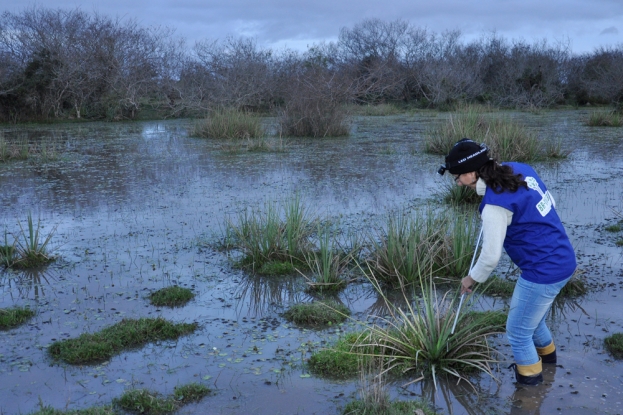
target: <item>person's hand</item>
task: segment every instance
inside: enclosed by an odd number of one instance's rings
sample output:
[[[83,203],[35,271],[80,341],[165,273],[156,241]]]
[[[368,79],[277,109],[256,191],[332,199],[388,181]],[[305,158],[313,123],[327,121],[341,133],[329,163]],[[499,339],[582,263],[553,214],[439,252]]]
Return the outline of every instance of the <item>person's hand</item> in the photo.
[[[462,296],[465,292],[470,293],[472,292],[471,288],[475,282],[470,275],[468,275],[461,280],[461,292]]]

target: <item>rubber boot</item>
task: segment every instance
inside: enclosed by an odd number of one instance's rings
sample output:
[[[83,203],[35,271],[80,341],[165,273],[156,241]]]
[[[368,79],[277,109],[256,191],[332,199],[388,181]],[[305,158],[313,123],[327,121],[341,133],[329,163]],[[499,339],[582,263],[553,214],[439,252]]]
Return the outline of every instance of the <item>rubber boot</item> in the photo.
[[[536,347],[537,352],[541,359],[543,364],[557,364],[557,359],[556,350],[553,340],[548,346],[542,347]]]
[[[514,363],[508,367],[514,369],[517,383],[524,385],[537,385],[543,382],[542,367],[542,363],[539,358],[539,362],[531,365],[518,365]]]

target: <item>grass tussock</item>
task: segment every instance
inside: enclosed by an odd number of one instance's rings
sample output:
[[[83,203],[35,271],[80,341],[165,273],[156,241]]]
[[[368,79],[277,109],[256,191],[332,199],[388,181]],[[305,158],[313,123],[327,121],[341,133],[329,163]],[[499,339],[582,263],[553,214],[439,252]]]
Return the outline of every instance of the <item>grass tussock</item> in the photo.
[[[544,159],[549,154],[553,154],[557,157],[564,157],[565,152],[551,143],[544,145],[534,132],[509,117],[495,114],[489,114],[477,109],[471,108],[466,111],[451,114],[447,122],[436,126],[429,130],[425,138],[425,151],[429,153],[446,155],[457,141],[466,137],[478,142],[486,143],[490,149],[491,155],[498,160],[531,161]]]
[[[380,348],[382,352],[378,357],[384,357],[385,372],[398,369],[405,374],[411,374],[415,378],[410,383],[420,381],[429,376],[437,386],[437,376],[442,375],[454,377],[459,381],[463,380],[470,384],[467,374],[476,371],[484,372],[494,379],[492,365],[497,361],[494,356],[497,352],[489,346],[487,337],[500,333],[498,315],[494,313],[474,313],[468,308],[464,310],[457,310],[458,295],[450,296],[450,291],[439,296],[430,276],[422,275],[421,281],[430,281],[420,285],[421,295],[410,301],[404,289],[403,294],[406,300],[404,308],[390,308],[388,317],[379,318],[379,323],[367,326],[367,335],[360,344],[364,347]],[[383,295],[379,281],[368,273],[370,281],[382,297]],[[455,317],[457,321],[456,330],[452,333]]]
[[[134,389],[126,391],[121,397],[114,400],[114,405],[126,411],[133,413],[157,415],[162,414],[169,414],[178,410],[183,406],[191,402],[195,402],[199,401],[211,393],[210,389],[202,385],[195,383],[185,385],[176,387],[172,396],[162,396],[161,394],[144,389]]]
[[[25,227],[19,222],[20,234],[14,239],[13,243],[9,243],[8,235],[5,231],[4,244],[0,249],[0,263],[8,267],[20,269],[27,269],[36,268],[54,261],[54,257],[50,255],[48,247],[56,228],[53,228],[45,237],[43,234],[43,226],[40,219],[35,226],[31,213],[29,213],[27,219],[27,226]]]
[[[389,215],[386,226],[376,234],[370,236],[371,253],[366,262],[374,277],[384,284],[395,288],[419,282],[421,276],[432,269],[436,276],[456,278],[466,275],[473,255],[478,234],[478,229],[472,213],[464,213],[452,211],[432,212],[425,213],[397,212]]]
[[[206,119],[196,123],[193,132],[193,136],[204,138],[225,139],[252,139],[264,137],[266,134],[260,118],[248,112],[225,108],[221,108],[211,112]]]
[[[15,307],[11,308],[0,309],[0,330],[6,330],[14,328],[19,326],[25,323],[35,315],[34,311],[27,307]]]
[[[323,292],[332,291],[338,291],[344,288],[347,284],[347,280],[345,276],[348,270],[353,252],[345,252],[340,248],[336,238],[336,234],[331,230],[329,226],[318,227],[317,238],[317,248],[305,254],[305,259],[308,267],[311,271],[311,278],[307,278],[310,290]]]
[[[586,126],[601,127],[619,127],[623,126],[623,113],[616,111],[611,110],[609,111],[594,111],[591,113],[586,121]]]
[[[322,302],[318,301],[311,303],[302,303],[296,304],[289,308],[284,314],[285,319],[298,325],[320,327],[334,324],[338,324],[346,320],[350,314],[350,310],[344,305],[333,301],[329,302]]]
[[[104,361],[125,350],[136,348],[151,342],[176,339],[184,335],[194,332],[197,327],[197,323],[186,323],[174,324],[162,318],[142,318],[140,319],[125,319],[96,333],[85,333],[76,338],[54,342],[48,349],[51,356],[56,359],[72,364],[89,364]]]
[[[225,235],[226,245],[231,248],[240,250],[244,256],[238,265],[256,271],[262,269],[265,264],[272,262],[305,262],[305,253],[309,252],[311,234],[317,219],[303,203],[300,196],[296,195],[278,206],[275,202],[267,202],[263,210],[257,209],[246,209],[239,214],[235,220],[227,219],[225,226]]]
[[[190,301],[194,296],[193,292],[189,289],[176,286],[172,286],[163,288],[154,292],[149,295],[149,299],[151,304],[158,307],[164,306],[171,307],[179,307],[184,305]]]
[[[270,261],[263,263],[259,269],[256,270],[257,274],[271,276],[288,275],[296,273],[296,268],[292,261],[282,261],[276,260],[274,261]]]
[[[605,338],[604,343],[606,349],[614,358],[619,359],[623,359],[623,333],[615,333]]]
[[[308,366],[311,372],[322,377],[337,379],[345,379],[357,375],[359,368],[368,358],[369,353],[361,347],[361,339],[365,337],[365,333],[359,332],[351,332],[339,338],[335,344],[331,347],[314,352],[308,361]]]

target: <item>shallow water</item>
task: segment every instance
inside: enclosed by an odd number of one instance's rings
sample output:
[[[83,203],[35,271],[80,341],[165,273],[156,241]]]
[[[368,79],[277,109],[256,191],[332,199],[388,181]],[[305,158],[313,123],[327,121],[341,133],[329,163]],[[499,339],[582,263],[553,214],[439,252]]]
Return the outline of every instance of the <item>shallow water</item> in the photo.
[[[379,225],[389,210],[426,205],[446,179],[435,174],[442,157],[422,154],[423,132],[445,116],[420,115],[355,118],[350,138],[290,141],[284,153],[232,153],[221,150],[216,143],[187,137],[188,120],[175,121],[3,127],[6,139],[16,135],[55,142],[63,158],[47,163],[18,162],[0,165],[0,225],[14,233],[29,211],[45,225],[44,232],[56,229],[52,243],[60,259],[42,272],[0,274],[0,307],[28,304],[39,312],[29,324],[0,334],[0,413],[27,413],[37,409],[39,402],[58,408],[78,409],[108,403],[129,387],[149,388],[169,395],[174,386],[196,381],[216,389],[216,394],[184,409],[180,413],[242,414],[333,414],[357,395],[357,380],[336,382],[309,376],[302,362],[315,349],[329,343],[351,324],[320,331],[303,330],[287,323],[280,315],[291,303],[308,300],[303,280],[252,277],[232,268],[227,255],[212,248],[227,217],[248,206],[261,208],[266,200],[280,200],[298,192],[317,215],[340,221],[343,226],[363,233]],[[623,248],[614,245],[616,236],[603,231],[603,226],[617,221],[616,212],[623,212],[623,128],[588,128],[581,124],[585,111],[558,111],[539,114],[512,113],[545,138],[560,138],[572,154],[564,161],[534,164],[552,193],[578,255],[579,265],[594,290],[582,298],[560,302],[549,319],[559,351],[560,367],[546,371],[547,384],[527,391],[516,389],[508,365],[513,359],[504,337],[497,340],[504,359],[497,374],[499,385],[484,376],[474,380],[479,393],[464,385],[444,384],[435,393],[429,381],[404,388],[392,385],[392,397],[402,399],[424,396],[433,401],[442,413],[473,414],[584,413],[623,413],[622,363],[611,358],[603,348],[603,337],[622,330],[621,301]],[[175,321],[198,321],[202,326],[196,333],[173,342],[163,342],[122,354],[100,365],[78,367],[51,364],[44,350],[53,341],[99,330],[126,317],[162,316]],[[359,319],[382,312],[383,305],[369,287],[354,283],[340,297]],[[145,298],[149,292],[176,283],[193,289],[197,297],[182,309],[155,308]],[[487,298],[482,307],[501,307],[505,301]]]

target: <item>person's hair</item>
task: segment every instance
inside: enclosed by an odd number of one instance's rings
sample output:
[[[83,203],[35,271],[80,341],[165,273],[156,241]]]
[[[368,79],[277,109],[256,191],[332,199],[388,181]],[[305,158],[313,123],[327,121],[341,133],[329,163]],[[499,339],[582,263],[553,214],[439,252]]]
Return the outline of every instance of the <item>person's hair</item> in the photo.
[[[528,189],[526,181],[522,179],[520,174],[515,174],[511,166],[499,164],[494,160],[488,160],[477,172],[477,176],[483,179],[487,186],[492,189],[494,193],[498,194],[504,192],[504,191],[515,192],[522,186]]]

